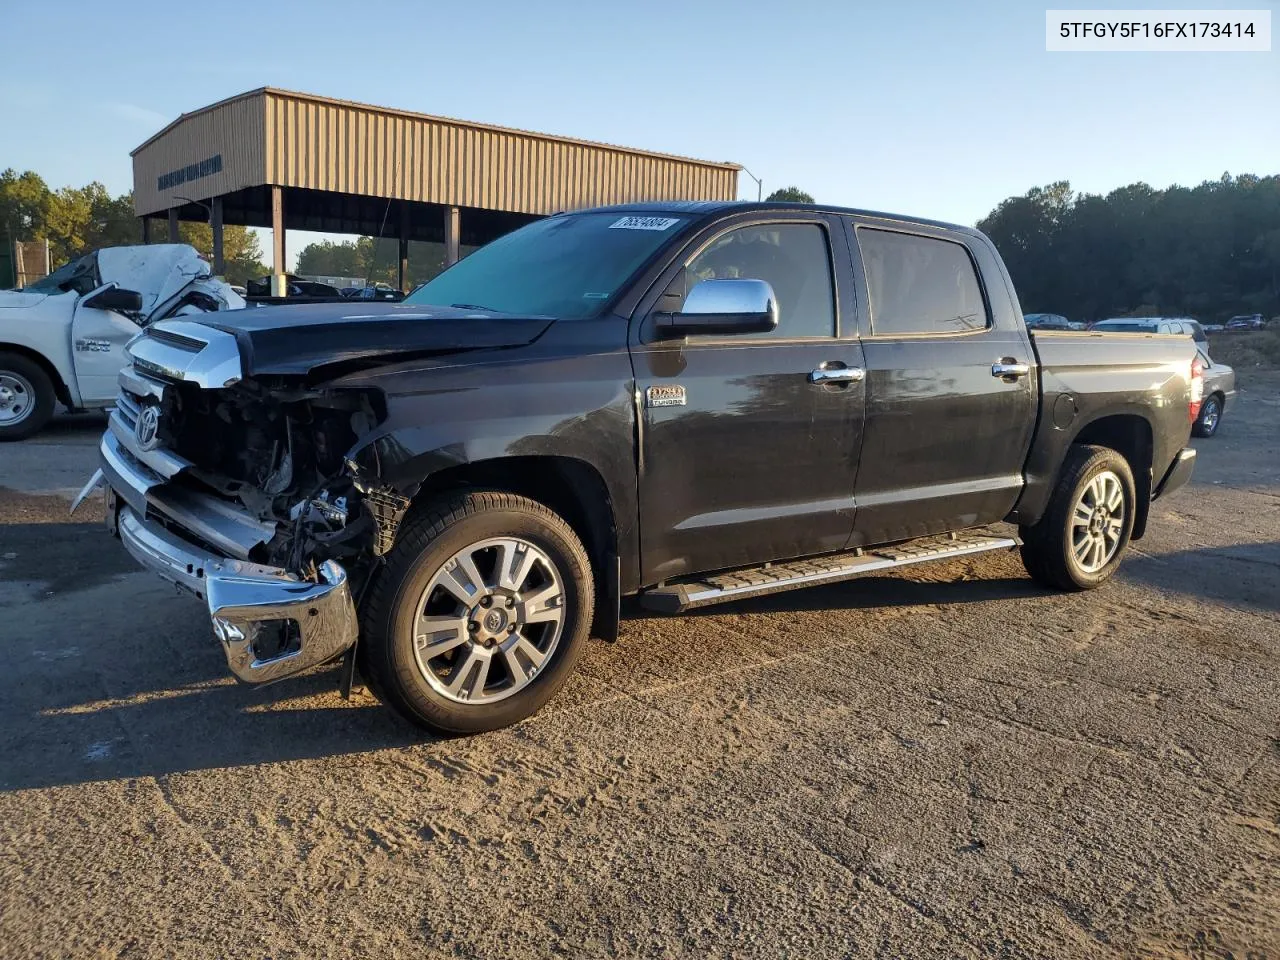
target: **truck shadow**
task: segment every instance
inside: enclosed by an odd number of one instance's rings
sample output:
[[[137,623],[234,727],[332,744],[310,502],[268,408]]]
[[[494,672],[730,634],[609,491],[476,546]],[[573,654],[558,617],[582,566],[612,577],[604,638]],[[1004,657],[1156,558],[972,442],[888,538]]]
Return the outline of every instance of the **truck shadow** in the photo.
[[[113,698],[23,710],[6,705],[7,722],[0,748],[0,792],[132,777],[161,777],[198,770],[330,757],[431,743],[435,740],[380,706],[370,694],[358,690],[348,702],[339,696],[337,667],[324,668],[273,687],[250,689],[226,679],[224,664],[217,663],[210,679]]]
[[[1200,548],[1159,554],[1134,554],[1129,556],[1120,570],[1120,576],[1127,580],[1218,603],[1269,613],[1280,611],[1280,541]]]
[[[172,597],[142,577],[120,580],[129,605],[147,609],[147,620],[126,624],[119,611],[101,611],[99,632],[79,637],[58,626],[68,609],[89,599],[73,592],[34,605],[47,610],[29,624],[8,621],[4,645],[11,666],[0,682],[0,792],[135,777],[160,777],[202,770],[341,756],[415,747],[437,750],[443,743],[405,722],[361,690],[348,702],[338,695],[338,667],[327,667],[271,687],[249,688],[228,679],[222,655],[188,601]],[[955,579],[908,579],[902,576],[877,576],[728,603],[693,611],[690,618],[939,606],[1032,599],[1053,595],[1021,574],[1017,559],[990,558]],[[1280,609],[1280,542],[1131,556],[1121,570],[1122,581],[1270,613]],[[631,600],[624,605],[624,641],[603,656],[620,661],[650,655],[643,639],[651,615]],[[589,708],[601,690],[576,677],[544,713]],[[11,605],[0,617],[12,617],[20,608]]]

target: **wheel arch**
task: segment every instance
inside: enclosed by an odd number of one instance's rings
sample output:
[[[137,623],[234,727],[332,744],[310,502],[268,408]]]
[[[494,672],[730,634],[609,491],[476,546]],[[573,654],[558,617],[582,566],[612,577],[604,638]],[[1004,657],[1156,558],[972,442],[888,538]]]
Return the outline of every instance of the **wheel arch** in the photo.
[[[56,399],[67,408],[73,407],[74,403],[68,387],[54,365],[40,352],[30,347],[8,341],[0,340],[0,353],[13,353],[31,361],[40,367],[48,376],[53,386]]]
[[[507,456],[471,461],[437,470],[425,477],[412,497],[406,518],[442,495],[463,489],[492,489],[523,496],[543,504],[563,518],[580,538],[591,562],[596,589],[596,608],[593,619],[592,635],[609,640],[617,639],[620,586],[618,582],[618,526],[614,504],[604,477],[594,465],[580,458],[550,454]]]
[[[1136,541],[1144,535],[1149,513],[1153,479],[1154,435],[1151,423],[1145,416],[1137,413],[1114,413],[1095,418],[1082,425],[1071,439],[1070,445],[1096,445],[1114,450],[1122,455],[1129,465],[1135,484],[1135,516],[1131,539]]]

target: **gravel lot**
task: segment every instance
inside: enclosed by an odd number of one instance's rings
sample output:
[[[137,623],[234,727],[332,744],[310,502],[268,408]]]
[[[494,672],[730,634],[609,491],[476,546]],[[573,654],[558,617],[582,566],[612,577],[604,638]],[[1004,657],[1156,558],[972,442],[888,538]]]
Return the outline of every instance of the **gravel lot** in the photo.
[[[100,419],[62,421],[36,441],[0,447],[0,637],[9,665],[0,678],[0,956],[202,957],[844,956],[1280,956],[1280,374],[1251,374],[1216,439],[1201,442],[1196,483],[1156,506],[1150,531],[1112,585],[1089,595],[1047,594],[1028,581],[1015,555],[998,554],[729,606],[681,619],[631,618],[616,645],[594,644],[572,684],[538,717],[514,729],[464,740],[426,741],[365,694],[341,701],[332,669],[259,690],[234,685],[199,606],[136,568],[100,525],[101,501],[69,519],[66,498],[93,470]]]

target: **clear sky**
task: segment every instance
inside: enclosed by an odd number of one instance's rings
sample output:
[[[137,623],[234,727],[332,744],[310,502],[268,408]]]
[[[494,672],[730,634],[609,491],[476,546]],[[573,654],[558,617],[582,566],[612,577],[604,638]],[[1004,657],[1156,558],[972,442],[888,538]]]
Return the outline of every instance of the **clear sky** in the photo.
[[[1229,172],[1280,173],[1280,53],[1046,53],[1045,6],[1030,2],[758,2],[668,2],[351,2],[179,4],[141,0],[73,3],[9,3],[0,22],[0,167],[34,168],[54,187],[100,180],[115,193],[131,187],[130,150],[181,113],[263,84],[452,117],[744,164],[771,189],[795,183],[822,201],[973,223],[1003,198],[1063,178],[1080,190],[1103,192],[1130,182],[1191,185]],[[1277,0],[1246,0],[1234,6],[1269,10],[1280,34]],[[755,183],[743,175],[740,195],[755,197]],[[1233,6],[1198,0],[1198,8]]]

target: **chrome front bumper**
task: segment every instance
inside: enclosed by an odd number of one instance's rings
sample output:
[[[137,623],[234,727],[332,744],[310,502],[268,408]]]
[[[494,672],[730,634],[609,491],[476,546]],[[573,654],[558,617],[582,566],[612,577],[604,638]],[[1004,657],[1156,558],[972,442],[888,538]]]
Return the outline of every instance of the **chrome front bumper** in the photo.
[[[228,387],[243,376],[235,337],[195,322],[172,320],[154,324],[128,344],[129,362],[119,375],[121,389],[100,446],[100,468],[74,502],[72,510],[103,481],[109,486],[107,524],[139,563],[204,601],[232,672],[242,681],[259,684],[281,679],[339,656],[356,642],[357,620],[346,571],[334,560],[321,563],[316,582],[249,560],[276,535],[277,525],[251,514],[232,501],[205,492],[185,476],[194,465],[178,453],[157,444],[155,431],[144,441],[140,429],[144,406],[163,405],[174,381],[184,381],[205,389]]]
[[[257,684],[282,679],[339,656],[356,642],[358,624],[345,569],[330,559],[319,566],[320,582],[303,581],[281,569],[213,555],[138,514],[128,503],[121,503],[114,519],[109,512],[125,548],[139,563],[171,582],[205,600],[215,633],[221,642],[231,671],[241,681]],[[269,640],[273,648],[267,656],[260,655],[261,645]]]

